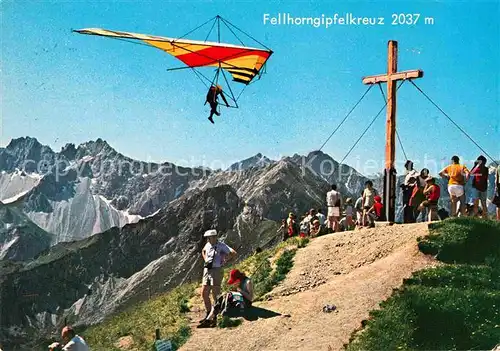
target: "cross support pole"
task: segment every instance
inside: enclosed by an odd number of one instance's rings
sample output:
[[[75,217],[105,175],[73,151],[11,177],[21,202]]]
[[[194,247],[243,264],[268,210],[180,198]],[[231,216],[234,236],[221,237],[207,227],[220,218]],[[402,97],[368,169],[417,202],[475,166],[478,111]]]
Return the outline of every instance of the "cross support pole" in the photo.
[[[400,80],[414,79],[423,77],[423,70],[397,71],[397,62],[398,46],[397,41],[391,40],[388,43],[388,55],[387,74],[372,76],[367,76],[362,79],[363,84],[375,84],[383,82],[387,83],[386,135],[385,154],[384,185],[383,195],[386,221],[395,222],[396,186],[395,152],[396,140],[396,82]]]

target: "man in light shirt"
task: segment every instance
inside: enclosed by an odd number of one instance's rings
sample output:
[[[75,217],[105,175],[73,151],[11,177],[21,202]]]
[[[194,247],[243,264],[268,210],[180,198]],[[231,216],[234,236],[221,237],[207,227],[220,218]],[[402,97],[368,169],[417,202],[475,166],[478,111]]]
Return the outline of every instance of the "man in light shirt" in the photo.
[[[205,320],[211,311],[212,305],[210,298],[210,293],[211,291],[215,303],[220,292],[223,275],[222,267],[226,261],[233,258],[237,255],[236,251],[231,248],[227,245],[217,240],[217,231],[213,229],[205,232],[204,237],[207,238],[207,242],[202,250],[202,255],[204,262],[204,266],[202,282],[202,295],[206,310],[206,317],[199,322],[201,323]]]

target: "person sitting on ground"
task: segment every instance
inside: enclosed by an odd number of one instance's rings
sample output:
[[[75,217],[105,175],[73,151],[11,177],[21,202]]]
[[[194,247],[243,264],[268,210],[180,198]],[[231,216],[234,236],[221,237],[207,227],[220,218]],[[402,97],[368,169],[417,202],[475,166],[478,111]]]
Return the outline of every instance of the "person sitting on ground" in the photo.
[[[354,223],[353,219],[354,211],[352,203],[352,198],[347,198],[345,202],[345,206],[346,226],[346,230],[350,230],[354,227]]]
[[[348,230],[346,222],[346,218],[344,216],[339,222],[339,232],[347,231]]]
[[[370,227],[374,227],[375,223],[374,222],[376,221],[380,221],[384,220],[383,215],[383,208],[382,199],[379,195],[375,195],[377,196],[374,196],[374,203],[372,207],[367,211],[370,222]]]
[[[310,235],[311,237],[315,237],[321,235],[322,229],[320,223],[320,221],[316,219],[316,220],[313,221],[312,226],[310,230]]]
[[[199,328],[214,327],[216,326],[217,317],[220,313],[224,316],[228,314],[232,309],[236,309],[243,313],[248,308],[252,306],[253,296],[253,285],[251,279],[242,272],[237,269],[230,270],[230,274],[228,284],[236,286],[233,290],[219,296],[216,303],[204,322],[200,323]]]
[[[426,180],[426,185],[423,190],[423,194],[426,196],[426,200],[420,203],[421,211],[425,208],[427,208],[429,213],[428,214],[428,221],[430,222],[436,219],[437,215],[437,211],[438,201],[440,197],[440,187],[436,183],[435,178],[429,176]]]
[[[71,326],[66,326],[62,329],[61,336],[66,345],[61,349],[64,351],[89,351],[89,347],[85,341],[81,336],[77,335]]]
[[[363,209],[362,222],[362,226],[367,226],[370,220],[368,217],[368,212],[372,207],[373,206],[375,201],[374,199],[377,194],[377,190],[373,188],[373,182],[369,180],[365,182],[365,188],[363,192]]]
[[[452,156],[452,163],[439,172],[439,175],[444,178],[448,179],[448,191],[450,195],[451,205],[451,217],[456,217],[458,212],[457,209],[457,203],[460,202],[460,211],[459,211],[462,216],[465,215],[466,203],[465,189],[465,185],[469,178],[469,171],[466,166],[460,164],[460,160],[458,156]]]
[[[318,219],[322,228],[324,228],[326,223],[326,217],[323,213],[323,211],[322,209],[318,209],[317,214]]]
[[[316,210],[311,208],[307,215],[301,222],[301,232],[306,233],[304,234],[309,235],[310,229],[312,226],[312,222],[318,218],[316,215]]]
[[[486,203],[487,195],[488,183],[489,171],[486,165],[487,161],[485,157],[481,155],[476,160],[472,169],[470,173],[473,178],[472,187],[473,185],[473,198],[474,208],[473,212],[475,216],[478,216],[479,208],[479,203],[483,211],[481,217],[486,219],[488,214],[487,207],[487,201]]]

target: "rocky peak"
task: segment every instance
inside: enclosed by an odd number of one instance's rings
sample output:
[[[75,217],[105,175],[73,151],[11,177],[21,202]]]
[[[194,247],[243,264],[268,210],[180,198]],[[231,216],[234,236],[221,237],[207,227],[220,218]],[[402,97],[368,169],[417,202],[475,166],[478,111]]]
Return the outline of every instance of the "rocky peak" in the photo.
[[[22,138],[13,139],[4,150],[0,151],[0,169],[7,171],[14,171],[16,168],[28,172],[33,172],[44,173],[54,162],[55,154],[50,147],[40,144],[36,138],[28,137],[20,137]]]
[[[74,160],[76,155],[77,151],[75,144],[71,143],[67,143],[64,147],[62,147],[60,152],[59,154],[64,157],[68,160]]]
[[[22,149],[39,148],[43,147],[42,146],[36,138],[31,137],[27,136],[28,137],[22,137],[14,139],[13,138],[7,146],[6,149],[10,151]]]
[[[86,156],[90,156],[94,157],[100,155],[106,157],[113,157],[117,155],[121,155],[104,140],[100,138],[96,139],[98,140],[86,142],[79,145],[76,154],[76,158],[82,158]]]
[[[240,171],[248,169],[254,167],[265,167],[275,162],[260,153],[257,154],[244,160],[235,163],[228,168],[228,171]]]

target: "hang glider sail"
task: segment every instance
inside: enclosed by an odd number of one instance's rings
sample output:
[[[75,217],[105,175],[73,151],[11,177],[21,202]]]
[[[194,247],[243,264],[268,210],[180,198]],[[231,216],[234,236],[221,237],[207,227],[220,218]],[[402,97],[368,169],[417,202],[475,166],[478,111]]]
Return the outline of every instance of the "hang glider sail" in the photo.
[[[218,30],[217,37],[219,41],[201,41],[185,39],[183,37],[175,38],[105,29],[99,28],[86,28],[73,31],[81,34],[101,36],[138,43],[159,49],[173,56],[183,63],[186,67],[172,68],[168,70],[192,69],[201,80],[212,85],[217,84],[221,76],[227,81],[224,70],[230,74],[233,81],[247,86],[255,80],[260,78],[265,69],[265,65],[273,52],[268,47],[260,48],[246,46],[236,35],[231,26],[251,38],[256,42],[263,46],[262,44],[221,17],[216,15],[207,39],[216,23]],[[242,45],[225,44],[220,42],[220,23],[225,24]],[[197,69],[208,67],[217,69],[213,79],[208,78]],[[235,104],[229,107],[238,107],[237,102],[240,95],[236,99],[229,85],[230,98]],[[188,34],[207,24],[210,20]]]
[[[192,68],[209,66],[214,67],[220,67],[227,70],[232,76],[234,81],[245,84],[248,84],[259,72],[268,58],[270,57],[272,51],[249,47],[239,46],[228,44],[180,39],[141,34],[128,32],[115,31],[97,28],[89,28],[74,31],[82,34],[86,34],[117,38],[139,40],[159,49],[173,56],[181,61],[187,66]]]

